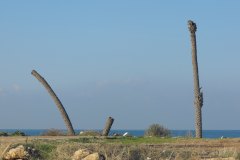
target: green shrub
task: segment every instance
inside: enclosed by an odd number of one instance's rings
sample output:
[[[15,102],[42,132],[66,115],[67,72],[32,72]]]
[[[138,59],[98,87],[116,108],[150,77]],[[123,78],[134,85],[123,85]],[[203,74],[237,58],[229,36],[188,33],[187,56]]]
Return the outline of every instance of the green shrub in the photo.
[[[161,125],[157,124],[153,124],[149,126],[149,127],[145,132],[145,136],[151,136],[162,137],[166,137],[170,136],[170,131],[168,129]]]
[[[13,136],[26,136],[25,133],[18,130],[14,132],[10,135]]]
[[[8,133],[4,132],[0,132],[0,136],[8,136]]]
[[[52,153],[56,150],[56,145],[52,144],[44,143],[36,143],[38,144],[34,144],[33,147],[38,151],[39,157],[42,157],[41,160],[44,159],[51,159],[50,157]],[[38,158],[37,160],[39,160]]]

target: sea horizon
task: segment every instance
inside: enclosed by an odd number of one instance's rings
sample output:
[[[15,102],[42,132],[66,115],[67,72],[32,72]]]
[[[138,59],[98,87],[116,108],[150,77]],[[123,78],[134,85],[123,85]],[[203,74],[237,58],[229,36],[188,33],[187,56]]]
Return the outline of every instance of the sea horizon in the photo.
[[[240,138],[240,130],[203,130],[203,138]],[[0,129],[0,132],[5,132],[12,133],[16,131],[20,131],[25,133],[28,136],[38,136],[51,129],[52,128],[48,129]],[[127,131],[130,135],[140,137],[140,136],[144,136],[145,129],[112,129],[109,135],[113,135],[114,133],[121,134],[119,135],[126,133]],[[194,130],[190,130],[182,129],[183,130],[172,129],[171,131],[170,129],[171,135],[171,137],[194,137],[195,133],[195,131]],[[99,129],[75,129],[76,136],[77,135],[82,131],[87,131],[91,130],[92,131],[96,131],[100,132],[103,130]],[[65,129],[57,129],[65,132],[67,132],[67,130]]]

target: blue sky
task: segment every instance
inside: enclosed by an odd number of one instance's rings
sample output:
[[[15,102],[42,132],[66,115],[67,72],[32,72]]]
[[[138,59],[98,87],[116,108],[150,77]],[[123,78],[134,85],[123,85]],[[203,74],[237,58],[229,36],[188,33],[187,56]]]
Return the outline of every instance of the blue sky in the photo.
[[[29,1],[0,1],[0,71],[1,75],[0,82],[0,128],[66,128],[54,103],[46,91],[41,85],[31,74],[31,70],[35,69],[47,80],[63,103],[72,121],[74,128],[95,129],[102,128],[108,116],[115,118],[113,129],[144,129],[153,123],[159,123],[171,129],[194,129],[193,85],[192,72],[190,38],[186,22],[190,19],[196,22],[198,27],[197,36],[198,54],[200,81],[204,93],[203,124],[203,129],[240,129],[238,122],[240,110],[239,104],[240,90],[240,74],[239,51],[240,23],[239,19],[240,11],[240,2],[236,0],[188,1],[126,0],[116,1]]]

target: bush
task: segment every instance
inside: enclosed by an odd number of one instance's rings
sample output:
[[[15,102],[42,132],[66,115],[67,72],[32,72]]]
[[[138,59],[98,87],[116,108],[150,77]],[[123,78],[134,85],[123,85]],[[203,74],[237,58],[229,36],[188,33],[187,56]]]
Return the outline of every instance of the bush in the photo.
[[[8,136],[8,133],[4,132],[0,132],[0,136]]]
[[[46,131],[41,134],[43,136],[65,136],[66,135],[63,131],[56,129],[50,129]]]
[[[166,128],[161,125],[157,124],[153,124],[149,126],[149,127],[145,132],[145,136],[151,136],[162,137],[166,137],[170,136],[170,131]]]
[[[10,135],[13,136],[26,136],[25,133],[18,130],[14,132]]]
[[[52,152],[54,152],[56,148],[56,145],[49,143],[36,143],[31,146],[30,147],[30,148],[34,148],[35,152],[33,155],[32,154],[30,159],[33,160],[39,160],[52,159],[51,156]]]

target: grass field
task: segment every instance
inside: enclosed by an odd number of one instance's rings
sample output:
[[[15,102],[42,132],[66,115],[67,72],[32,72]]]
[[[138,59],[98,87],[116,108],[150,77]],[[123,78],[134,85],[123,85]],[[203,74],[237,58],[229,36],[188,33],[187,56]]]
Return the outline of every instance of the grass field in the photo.
[[[165,138],[147,137],[149,138],[141,137],[122,137],[116,138],[112,137],[108,138],[96,137],[89,137],[67,136],[48,136],[36,137],[33,136],[29,137],[0,137],[0,155],[3,151],[10,143],[11,146],[15,146],[19,144],[22,144],[26,146],[31,146],[38,150],[43,159],[56,160],[70,160],[75,151],[81,148],[86,148],[99,153],[103,154],[109,160],[145,160],[151,158],[151,160],[166,159],[184,159],[212,159],[210,160],[219,159],[240,159],[240,139],[203,139],[181,138]]]

